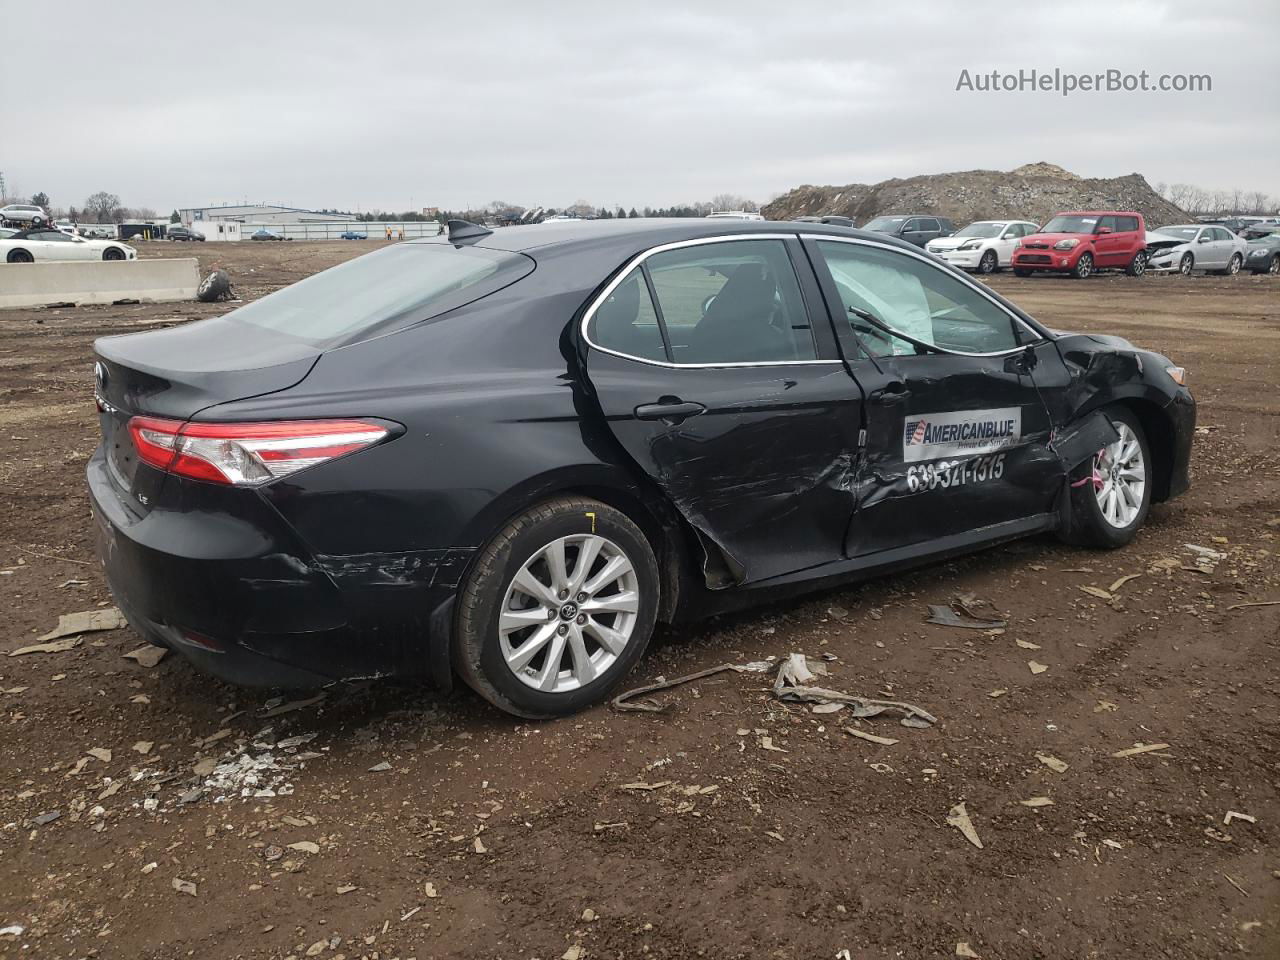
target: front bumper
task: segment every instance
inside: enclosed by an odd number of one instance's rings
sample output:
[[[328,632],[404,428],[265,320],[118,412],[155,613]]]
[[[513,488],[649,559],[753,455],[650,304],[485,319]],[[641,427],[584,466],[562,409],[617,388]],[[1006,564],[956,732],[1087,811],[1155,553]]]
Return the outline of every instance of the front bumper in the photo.
[[[1155,259],[1148,259],[1146,269],[1153,272],[1180,272],[1181,254],[1171,257]]]
[[[96,543],[111,593],[129,622],[151,642],[174,650],[203,671],[234,683],[249,686],[313,687],[339,681],[390,675],[428,675],[430,613],[451,599],[458,578],[441,571],[461,569],[461,561],[443,550],[435,567],[417,557],[413,578],[388,590],[385,566],[364,557],[316,557],[301,543],[291,527],[258,492],[168,478],[152,509],[142,516],[121,496],[100,446],[88,462],[87,474]]]
[[[979,250],[966,251],[954,250],[942,250],[940,251],[928,251],[935,256],[947,263],[962,269],[977,269],[979,265],[983,251]]]
[[[1012,267],[1016,269],[1039,271],[1066,272],[1073,270],[1080,255],[1083,251],[1078,247],[1069,251],[1060,251],[1052,249],[1038,249],[1026,251],[1020,250],[1015,252],[1011,260]]]

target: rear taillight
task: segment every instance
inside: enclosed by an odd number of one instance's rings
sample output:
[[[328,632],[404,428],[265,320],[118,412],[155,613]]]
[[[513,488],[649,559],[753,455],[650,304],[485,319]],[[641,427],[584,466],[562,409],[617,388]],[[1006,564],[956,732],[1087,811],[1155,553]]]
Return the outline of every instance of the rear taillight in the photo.
[[[291,475],[299,470],[364,449],[384,439],[390,430],[374,421],[348,420],[283,421],[244,423],[196,423],[148,417],[133,417],[128,425],[139,459],[159,469],[191,479],[231,485],[257,485]]]

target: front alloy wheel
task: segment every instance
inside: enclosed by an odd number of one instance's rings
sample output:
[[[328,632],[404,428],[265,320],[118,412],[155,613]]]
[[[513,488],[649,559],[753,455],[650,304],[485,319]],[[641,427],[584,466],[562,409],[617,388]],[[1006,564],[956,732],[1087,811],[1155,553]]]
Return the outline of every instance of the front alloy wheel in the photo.
[[[1118,439],[1097,454],[1094,461],[1094,471],[1101,480],[1096,485],[1095,496],[1103,518],[1113,527],[1124,529],[1132,525],[1144,503],[1146,484],[1146,465],[1142,447],[1134,431],[1125,423],[1121,421],[1114,424],[1119,435]]]
[[[1187,276],[1191,275],[1194,265],[1194,257],[1190,252],[1184,254],[1180,260],[1179,269],[1180,274]]]
[[[1146,434],[1140,420],[1128,407],[1117,404],[1104,409],[1116,431],[1117,439],[1072,471],[1069,484],[1070,502],[1066,526],[1059,533],[1068,542],[1090,546],[1113,548],[1123,546],[1132,540],[1145,521],[1151,503],[1153,463]]]
[[[568,495],[531,507],[504,527],[478,555],[458,595],[453,660],[466,683],[500,709],[520,717],[540,719],[572,713],[605,697],[641,658],[656,621],[660,595],[657,561],[645,535],[628,516],[600,501]]]
[[[981,257],[978,270],[982,274],[991,274],[995,272],[998,267],[998,259],[995,250],[988,250]]]
[[[1094,263],[1092,255],[1087,252],[1081,254],[1072,272],[1072,276],[1077,279],[1086,279],[1092,274]]]

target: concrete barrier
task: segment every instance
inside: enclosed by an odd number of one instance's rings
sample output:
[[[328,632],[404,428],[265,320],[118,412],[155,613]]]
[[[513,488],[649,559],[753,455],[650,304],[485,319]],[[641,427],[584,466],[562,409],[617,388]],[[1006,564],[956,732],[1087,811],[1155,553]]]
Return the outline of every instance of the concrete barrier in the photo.
[[[107,304],[131,300],[150,302],[190,300],[195,298],[199,282],[198,264],[196,258],[111,261],[76,261],[11,264],[0,263],[0,309],[61,304]]]

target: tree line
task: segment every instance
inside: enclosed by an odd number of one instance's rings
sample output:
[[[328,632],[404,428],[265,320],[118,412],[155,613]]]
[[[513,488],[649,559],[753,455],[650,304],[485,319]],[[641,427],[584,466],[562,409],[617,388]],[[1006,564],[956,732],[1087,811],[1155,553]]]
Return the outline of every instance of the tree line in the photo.
[[[1185,183],[1156,183],[1155,188],[1157,193],[1176,206],[1192,214],[1221,216],[1230,215],[1269,215],[1280,214],[1280,197],[1271,196],[1262,191],[1235,189],[1227,190],[1212,190]]]

